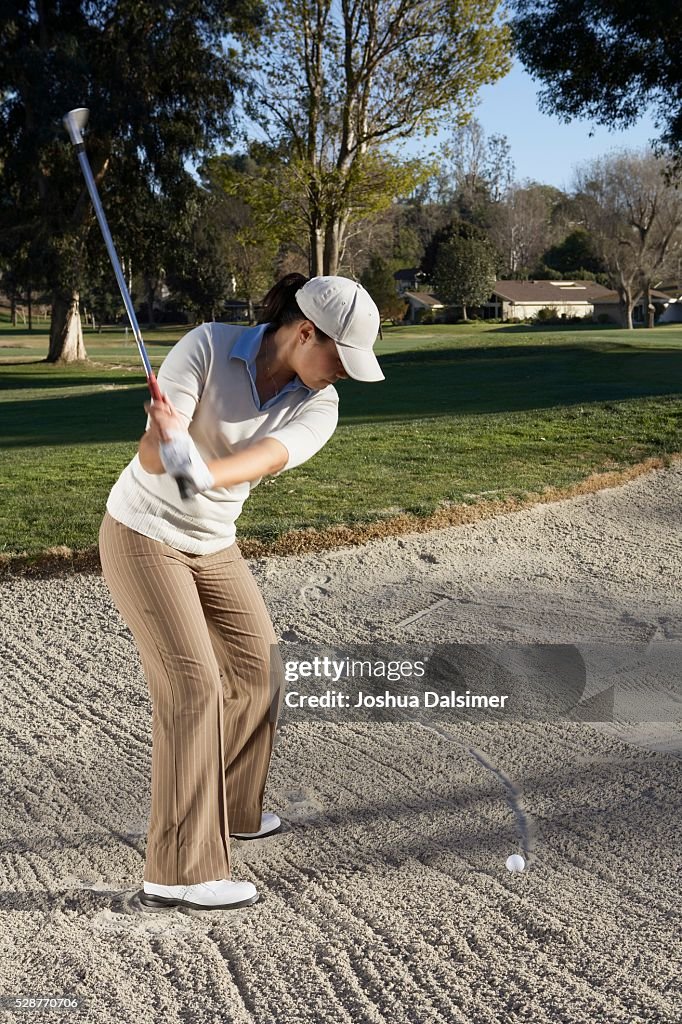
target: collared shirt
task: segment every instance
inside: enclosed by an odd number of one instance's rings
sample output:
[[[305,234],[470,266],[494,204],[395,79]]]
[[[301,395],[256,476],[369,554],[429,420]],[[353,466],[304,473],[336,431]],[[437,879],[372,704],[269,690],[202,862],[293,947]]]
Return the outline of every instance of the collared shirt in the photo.
[[[264,403],[261,403],[256,384],[256,358],[259,351],[263,336],[270,324],[266,323],[245,329],[232,348],[231,357],[243,360],[246,364],[249,374],[254,401],[257,407],[262,410],[266,410],[281,399],[284,394],[300,387],[304,389],[307,394],[312,394],[314,389],[307,387],[297,375],[274,395]]]
[[[168,352],[156,376],[162,393],[168,396],[179,416],[184,420],[202,458],[207,462],[224,458],[264,438],[273,438],[283,444],[290,456],[285,466],[275,475],[304,463],[325,445],[336,429],[338,418],[338,394],[332,384],[317,391],[307,387],[296,377],[271,399],[261,405],[255,383],[255,359],[267,324],[248,328],[220,323],[204,323],[185,334]],[[215,487],[184,500],[179,495],[177,484],[168,474],[149,474],[141,465],[138,452],[125,468],[110,492],[106,506],[111,516],[135,531],[189,553],[208,554],[233,544],[236,534],[235,522],[250,491],[260,480],[241,483],[229,488]],[[148,415],[146,430],[152,425]]]

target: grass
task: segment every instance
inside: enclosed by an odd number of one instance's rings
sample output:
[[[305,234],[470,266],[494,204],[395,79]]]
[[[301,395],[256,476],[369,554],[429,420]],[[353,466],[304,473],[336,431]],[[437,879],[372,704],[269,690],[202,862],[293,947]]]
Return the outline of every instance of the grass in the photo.
[[[240,539],[252,538],[270,545],[288,531],[310,528],[320,530],[385,521],[403,512],[425,518],[441,508],[510,499],[523,501],[528,495],[573,487],[597,470],[633,467],[648,458],[666,458],[682,449],[682,326],[628,332],[615,328],[545,328],[472,324],[387,328],[377,347],[387,381],[369,386],[350,381],[340,383],[341,415],[338,430],[326,447],[304,466],[262,482],[253,492],[237,525]],[[30,559],[61,545],[76,552],[94,548],[109,488],[134,454],[147,419],[142,406],[148,393],[135,344],[118,329],[85,333],[89,362],[60,368],[43,363],[48,337],[0,323],[0,556],[28,555]],[[187,328],[166,327],[144,333],[152,364],[157,370],[166,352]]]

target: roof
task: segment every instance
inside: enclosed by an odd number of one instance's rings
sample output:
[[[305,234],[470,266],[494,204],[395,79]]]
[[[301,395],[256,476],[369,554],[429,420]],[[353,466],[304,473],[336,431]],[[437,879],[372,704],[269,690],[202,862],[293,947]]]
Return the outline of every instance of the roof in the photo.
[[[614,290],[604,292],[606,293],[594,300],[600,304],[618,303],[620,299],[618,292]],[[671,295],[659,290],[651,288],[650,292],[651,298],[667,302],[671,302]],[[645,297],[641,296],[639,302]]]
[[[414,279],[420,272],[419,267],[412,268],[405,268],[397,270],[393,275],[394,279]]]
[[[422,292],[417,292],[405,291],[402,297],[405,299],[414,299],[416,302],[432,308],[441,308],[445,305],[436,296],[430,293]]]
[[[497,280],[492,293],[513,303],[545,303],[549,305],[557,303],[592,303],[596,301],[609,301],[606,297],[612,294],[609,289],[593,281],[509,280]]]

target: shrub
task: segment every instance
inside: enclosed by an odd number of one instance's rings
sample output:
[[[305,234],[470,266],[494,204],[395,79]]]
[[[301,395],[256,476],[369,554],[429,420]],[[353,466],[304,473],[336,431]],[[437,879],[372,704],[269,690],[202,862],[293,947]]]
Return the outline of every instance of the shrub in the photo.
[[[541,323],[556,322],[560,322],[559,312],[557,308],[552,306],[546,306],[548,307],[543,307],[538,310],[532,319],[533,322]]]

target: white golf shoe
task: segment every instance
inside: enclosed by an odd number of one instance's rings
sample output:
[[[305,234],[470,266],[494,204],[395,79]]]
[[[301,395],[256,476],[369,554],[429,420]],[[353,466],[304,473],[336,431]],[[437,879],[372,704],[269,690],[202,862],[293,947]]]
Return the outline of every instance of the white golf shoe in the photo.
[[[144,906],[154,909],[158,909],[176,906],[184,906],[196,909],[233,909],[247,906],[256,902],[259,897],[257,889],[251,882],[245,881],[240,882],[227,879],[219,879],[187,885],[164,885],[144,881],[143,890],[139,895],[140,901]]]
[[[279,831],[282,825],[281,819],[275,814],[271,812],[263,812],[261,819],[261,826],[258,831],[250,833],[230,833],[230,837],[241,840],[256,839],[271,835]]]

